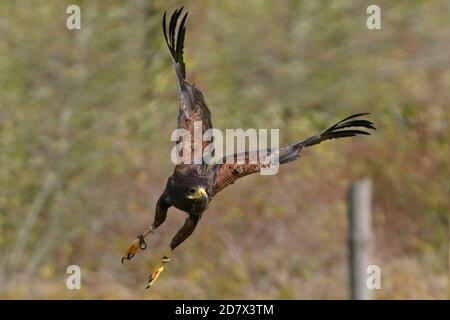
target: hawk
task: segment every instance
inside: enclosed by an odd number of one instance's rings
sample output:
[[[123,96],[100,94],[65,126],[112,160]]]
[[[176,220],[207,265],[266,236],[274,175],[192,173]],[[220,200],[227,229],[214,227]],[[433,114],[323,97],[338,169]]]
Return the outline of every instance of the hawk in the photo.
[[[172,239],[168,251],[162,258],[162,263],[151,274],[149,278],[147,288],[152,286],[170,259],[172,251],[176,248],[192,234],[209,204],[218,192],[242,177],[261,171],[267,164],[271,156],[277,153],[280,165],[296,160],[304,148],[312,146],[328,140],[359,135],[371,135],[363,129],[375,129],[373,123],[360,117],[370,113],[356,113],[340,121],[319,133],[276,149],[267,149],[264,157],[256,150],[228,155],[216,163],[206,163],[202,158],[200,162],[186,161],[175,166],[173,174],[168,178],[166,186],[156,205],[154,221],[143,234],[139,235],[133,242],[122,259],[122,263],[133,258],[139,249],[144,250],[147,246],[143,238],[155,231],[166,220],[168,209],[172,206],[187,213],[187,217],[183,225]],[[175,72],[180,104],[177,121],[178,129],[183,129],[191,133],[191,139],[179,139],[177,143],[181,150],[188,150],[194,146],[194,123],[201,123],[201,131],[203,135],[208,129],[212,129],[211,114],[201,91],[194,85],[186,82],[186,70],[183,55],[187,16],[187,12],[183,15],[183,7],[174,11],[167,24],[165,11],[162,21],[163,32]],[[211,141],[202,141],[201,146],[203,152]],[[194,155],[188,160],[195,160]]]

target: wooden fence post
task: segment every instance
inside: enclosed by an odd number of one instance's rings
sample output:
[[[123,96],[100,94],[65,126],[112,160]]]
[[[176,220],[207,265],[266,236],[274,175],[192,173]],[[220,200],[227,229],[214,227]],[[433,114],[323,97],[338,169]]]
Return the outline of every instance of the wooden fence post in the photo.
[[[348,209],[349,231],[348,235],[350,260],[351,298],[355,300],[368,300],[372,299],[372,292],[367,286],[367,268],[370,264],[370,260],[372,244],[372,228],[371,207],[372,185],[370,179],[364,179],[355,182],[350,186],[348,194]]]

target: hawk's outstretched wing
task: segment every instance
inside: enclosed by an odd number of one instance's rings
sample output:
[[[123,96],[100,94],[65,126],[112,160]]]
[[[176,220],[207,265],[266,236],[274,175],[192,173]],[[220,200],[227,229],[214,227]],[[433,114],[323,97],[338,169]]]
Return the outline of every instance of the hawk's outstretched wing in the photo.
[[[251,152],[240,153],[224,157],[221,164],[217,164],[215,168],[216,172],[215,188],[214,192],[217,193],[223,189],[227,186],[234,183],[238,179],[243,177],[260,171],[263,166],[269,158],[270,154],[270,150],[266,155],[261,157],[258,155],[258,151],[249,151]]]
[[[177,122],[177,128],[187,130],[190,134],[191,140],[179,138],[178,142],[181,149],[191,148],[191,163],[193,163],[194,155],[194,124],[197,122],[199,130],[201,128],[202,137],[205,131],[212,128],[211,115],[202,93],[198,88],[186,82],[185,64],[183,59],[184,41],[186,28],[187,12],[182,16],[183,7],[174,11],[167,26],[166,19],[166,11],[163,17],[163,30],[165,39],[171,55],[171,59],[176,73],[176,77],[180,102],[179,112]],[[203,141],[201,150],[203,151],[209,143],[208,141]],[[179,22],[181,16],[181,21]]]
[[[215,188],[215,194],[238,179],[253,173],[261,171],[261,169],[270,165],[275,152],[277,153],[279,164],[287,163],[296,160],[300,155],[302,149],[322,142],[322,141],[359,135],[370,135],[370,133],[359,128],[375,129],[372,122],[362,119],[350,120],[370,113],[358,113],[344,119],[323,131],[306,139],[281,147],[277,150],[267,150],[264,152],[253,151],[226,156],[223,160],[221,164],[217,164],[215,168],[216,173]]]

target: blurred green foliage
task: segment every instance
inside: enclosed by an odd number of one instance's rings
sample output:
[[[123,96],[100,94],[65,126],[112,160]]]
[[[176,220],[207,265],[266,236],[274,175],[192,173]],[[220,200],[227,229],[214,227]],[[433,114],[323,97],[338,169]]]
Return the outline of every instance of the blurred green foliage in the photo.
[[[0,297],[9,298],[339,298],[349,297],[346,238],[346,189],[353,179],[370,176],[374,182],[375,264],[382,266],[382,290],[376,292],[378,298],[447,298],[448,254],[448,157],[449,19],[448,1],[378,1],[382,11],[382,30],[373,31],[366,29],[366,9],[371,1],[149,1],[0,1],[0,227]],[[378,129],[374,136],[327,143],[306,151],[301,160],[282,168],[276,177],[249,176],[218,195],[192,237],[181,246],[153,291],[143,291],[146,277],[184,219],[185,215],[171,208],[168,220],[148,241],[149,247],[124,268],[119,261],[130,241],[152,221],[154,206],[172,169],[170,133],[176,127],[177,99],[174,75],[161,33],[161,13],[183,5],[190,11],[185,50],[188,80],[195,83],[204,91],[216,128],[279,128],[283,144],[302,138],[353,112],[370,111]],[[82,291],[70,291],[65,288],[65,269],[71,263],[82,267]],[[82,29],[72,31],[65,28],[66,6],[79,3],[82,11]]]

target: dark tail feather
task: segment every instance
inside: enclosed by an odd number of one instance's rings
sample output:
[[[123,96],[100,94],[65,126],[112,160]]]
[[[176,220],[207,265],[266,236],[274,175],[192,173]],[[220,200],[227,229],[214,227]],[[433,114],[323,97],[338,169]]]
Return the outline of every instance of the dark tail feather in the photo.
[[[356,120],[350,120],[358,117],[371,114],[369,113],[359,113],[350,116],[342,120],[320,133],[298,142],[280,148],[279,159],[280,163],[285,163],[290,162],[298,158],[301,150],[305,147],[313,146],[322,142],[322,141],[346,137],[350,137],[358,135],[370,135],[370,133],[361,129],[371,129],[376,130],[376,129],[373,123],[367,120],[358,119]]]
[[[177,80],[181,90],[184,84],[184,80],[186,76],[185,71],[185,64],[183,59],[184,43],[185,34],[186,28],[185,24],[187,19],[188,13],[186,12],[182,18],[180,23],[178,24],[178,22],[183,10],[183,6],[182,8],[175,10],[170,19],[167,32],[166,12],[164,12],[163,19],[162,23],[165,40],[170,52],[172,61],[174,65],[176,72]],[[179,29],[177,31],[177,24]]]

